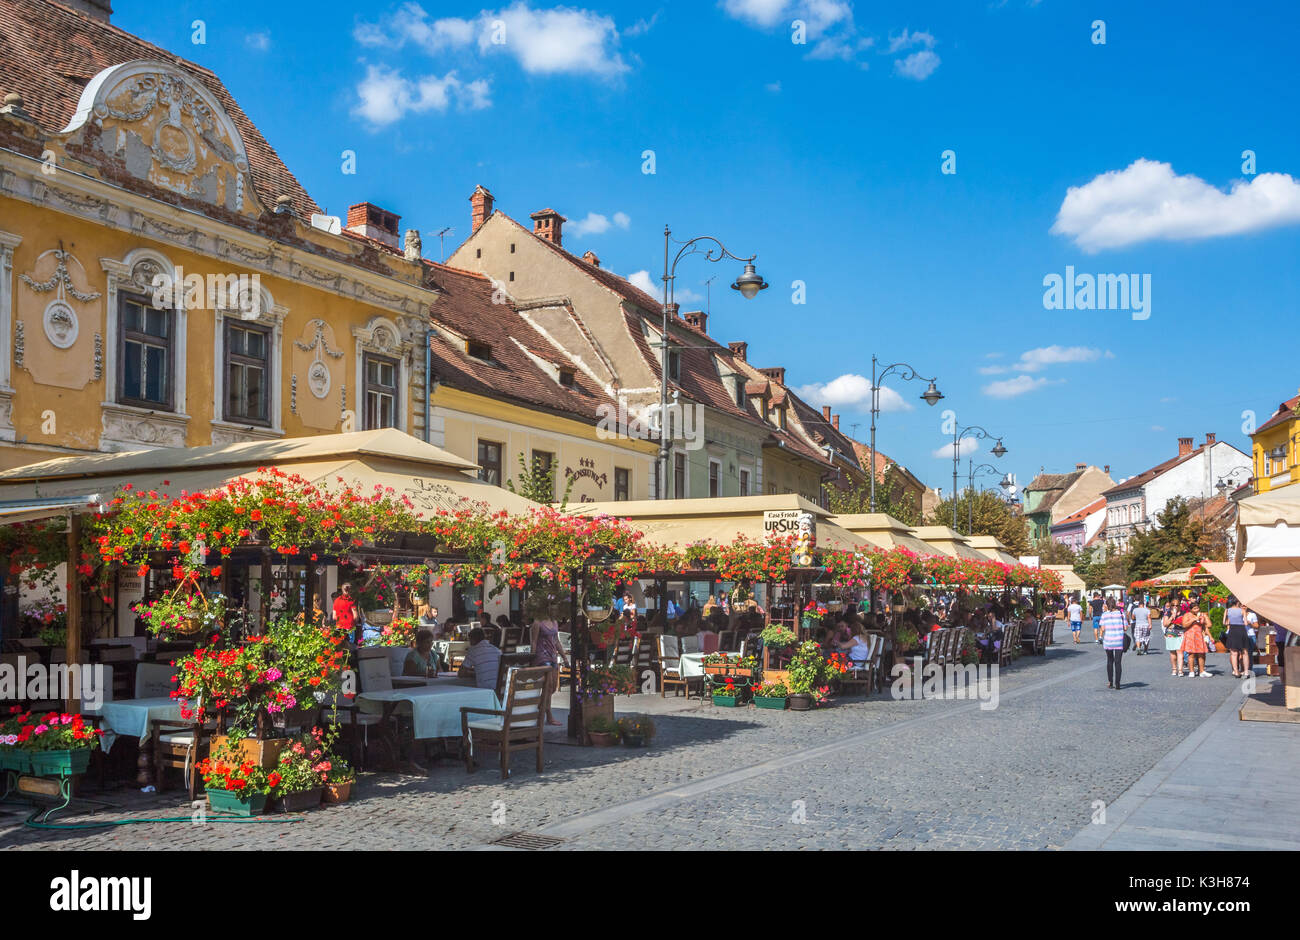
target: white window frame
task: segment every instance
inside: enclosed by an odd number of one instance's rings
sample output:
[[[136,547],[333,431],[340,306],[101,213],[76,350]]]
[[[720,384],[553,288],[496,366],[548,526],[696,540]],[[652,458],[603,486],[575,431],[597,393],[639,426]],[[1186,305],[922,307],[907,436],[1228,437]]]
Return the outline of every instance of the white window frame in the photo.
[[[265,287],[260,287],[258,317],[241,316],[240,308],[241,298],[236,298],[228,308],[217,308],[214,317],[214,409],[211,420],[213,443],[218,443],[217,438],[247,437],[255,439],[284,437],[285,432],[282,418],[283,324],[289,308],[276,305],[271,294]],[[269,426],[244,424],[225,419],[226,347],[226,323],[227,319],[267,328],[269,341],[267,355],[268,371],[267,380],[270,392],[268,407]]]
[[[365,383],[364,360],[367,353],[395,360],[398,419],[395,428],[409,433],[411,418],[411,351],[414,345],[403,338],[403,333],[393,321],[382,315],[371,317],[365,327],[354,327],[352,331],[355,338],[355,370],[353,390],[353,411],[356,429],[363,430],[365,411],[364,393]]]

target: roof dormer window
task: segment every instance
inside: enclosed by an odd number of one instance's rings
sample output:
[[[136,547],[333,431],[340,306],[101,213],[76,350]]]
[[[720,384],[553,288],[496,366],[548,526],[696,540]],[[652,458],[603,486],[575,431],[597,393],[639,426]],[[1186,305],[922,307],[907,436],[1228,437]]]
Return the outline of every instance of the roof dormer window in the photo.
[[[467,352],[470,357],[486,361],[491,361],[492,357],[492,350],[489,344],[473,340],[467,341]]]
[[[558,380],[560,385],[569,388],[573,388],[575,384],[575,370],[562,368],[558,370]]]

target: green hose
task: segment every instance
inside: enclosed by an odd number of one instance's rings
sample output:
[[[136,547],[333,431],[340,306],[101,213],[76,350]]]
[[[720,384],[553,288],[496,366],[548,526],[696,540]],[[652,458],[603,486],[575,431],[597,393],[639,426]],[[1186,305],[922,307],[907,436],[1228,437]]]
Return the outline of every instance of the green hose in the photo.
[[[177,817],[118,820],[107,820],[93,823],[73,824],[41,823],[35,822],[36,817],[46,810],[38,809],[23,823],[27,827],[44,830],[77,830],[150,823],[193,823],[192,816]],[[205,821],[218,822],[269,824],[294,823],[304,821],[302,816],[283,818],[259,818],[208,814]]]

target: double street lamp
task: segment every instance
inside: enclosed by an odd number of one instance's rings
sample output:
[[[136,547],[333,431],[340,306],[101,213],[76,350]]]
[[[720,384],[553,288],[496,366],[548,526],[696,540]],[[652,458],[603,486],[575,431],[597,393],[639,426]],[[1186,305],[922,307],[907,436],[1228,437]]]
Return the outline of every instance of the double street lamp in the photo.
[[[953,482],[952,527],[955,531],[958,526],[957,513],[958,476],[960,453],[960,441],[967,436],[977,439],[997,438],[995,445],[991,450],[994,456],[999,459],[1007,453],[1007,449],[1003,446],[1001,437],[995,435],[978,425],[963,427],[955,424],[953,440]]]
[[[892,364],[878,372],[878,358],[873,354],[872,361],[870,448],[870,465],[867,469],[870,479],[870,511],[874,513],[876,509],[876,483],[875,464],[876,448],[875,444],[877,417],[880,411],[879,396],[881,381],[896,370],[904,381],[919,380],[928,382],[928,389],[919,397],[932,407],[944,397],[936,386],[934,378],[925,379],[918,374],[914,367],[902,362]]]
[[[973,509],[975,493],[975,476],[986,474],[1000,474],[1004,472],[998,468],[986,463],[975,466],[971,457],[968,462],[968,535],[973,534]],[[999,484],[1004,494],[1012,484],[1009,476],[1004,474]]]
[[[661,352],[661,390],[659,416],[659,469],[656,490],[656,498],[666,498],[671,444],[667,422],[670,334],[670,311],[673,304],[673,289],[676,266],[683,257],[690,254],[703,254],[706,261],[718,262],[727,257],[744,264],[744,271],[730,286],[746,299],[751,299],[769,286],[757,272],[753,263],[756,256],[742,257],[731,254],[718,239],[712,236],[698,236],[683,243],[670,265],[669,259],[671,239],[671,229],[666,224],[664,232],[665,244],[664,258]]]
[[[1240,466],[1219,477],[1215,488],[1222,497],[1231,488],[1228,481],[1241,474],[1245,474],[1247,479],[1249,479],[1252,471],[1249,467]]]

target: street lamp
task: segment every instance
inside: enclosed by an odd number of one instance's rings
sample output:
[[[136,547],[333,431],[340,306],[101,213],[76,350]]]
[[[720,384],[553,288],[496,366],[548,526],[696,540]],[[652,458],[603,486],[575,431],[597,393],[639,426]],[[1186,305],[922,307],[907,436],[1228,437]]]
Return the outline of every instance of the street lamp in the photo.
[[[667,424],[669,354],[669,331],[670,309],[673,303],[675,272],[678,262],[688,254],[703,254],[706,261],[715,262],[728,258],[744,263],[743,273],[730,285],[746,299],[751,299],[769,286],[756,271],[753,262],[757,255],[742,257],[731,254],[715,236],[698,236],[683,243],[670,265],[669,259],[671,236],[670,228],[666,225],[664,232],[665,243],[663,280],[664,292],[662,307],[661,368],[661,389],[659,419],[659,434],[660,442],[658,479],[656,489],[656,498],[666,498],[667,490],[666,484],[671,448]],[[711,243],[707,248],[701,247],[703,243]]]
[[[879,402],[880,381],[896,370],[904,381],[920,379],[929,383],[926,391],[919,397],[932,407],[945,396],[937,389],[935,378],[923,379],[912,366],[901,362],[892,364],[878,373],[878,358],[873,354],[872,361],[871,409],[870,442],[870,465],[868,469],[870,480],[870,511],[874,513],[876,509],[876,478],[874,466],[876,452],[875,441],[877,417],[880,411]]]
[[[1231,486],[1227,481],[1240,474],[1247,474],[1247,480],[1251,472],[1251,468],[1240,466],[1235,468],[1219,478],[1215,488],[1222,497]]]
[[[996,443],[991,452],[999,459],[1007,453],[1007,449],[1003,446],[1001,437],[996,436],[981,426],[973,426],[963,427],[955,425],[953,441],[953,479],[952,514],[953,522],[952,527],[955,531],[958,527],[957,516],[957,501],[960,441],[969,434],[976,439],[996,438]]]
[[[973,466],[973,458],[968,461],[968,491],[970,495],[968,502],[968,535],[973,534],[973,508],[975,487],[974,483],[976,476],[988,473],[999,474],[1001,470],[987,463],[977,466]],[[1004,489],[1008,485],[1009,477],[1004,477],[1000,484]]]

